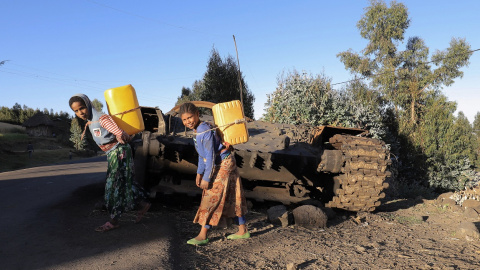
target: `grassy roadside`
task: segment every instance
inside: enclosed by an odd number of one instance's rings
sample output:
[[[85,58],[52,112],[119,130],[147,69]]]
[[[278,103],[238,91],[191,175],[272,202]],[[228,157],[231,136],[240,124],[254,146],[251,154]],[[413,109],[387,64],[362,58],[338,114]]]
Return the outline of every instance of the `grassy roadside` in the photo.
[[[30,158],[27,152],[22,152],[6,153],[2,152],[0,158],[0,172],[3,172],[20,169],[34,167],[62,162],[69,161],[69,149],[65,149],[45,150],[41,149],[35,151]]]
[[[0,172],[4,172],[14,170],[68,161],[71,148],[59,144],[55,138],[35,137],[31,137],[26,134],[23,127],[4,123],[0,123]],[[34,147],[34,151],[30,157],[27,151],[27,145],[30,141]],[[80,158],[74,155],[73,154],[72,159],[78,159]]]

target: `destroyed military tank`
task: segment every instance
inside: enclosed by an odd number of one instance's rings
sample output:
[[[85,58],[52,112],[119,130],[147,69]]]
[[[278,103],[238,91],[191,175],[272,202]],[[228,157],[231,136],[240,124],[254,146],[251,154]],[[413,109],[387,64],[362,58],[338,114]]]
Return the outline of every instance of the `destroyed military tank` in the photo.
[[[279,201],[285,203],[295,203],[311,199],[323,201],[326,206],[352,211],[372,211],[380,205],[380,199],[385,197],[384,189],[389,185],[383,181],[391,175],[387,169],[390,162],[390,154],[384,143],[380,140],[368,137],[368,132],[361,129],[324,126],[276,124],[262,121],[249,121],[246,125],[249,136],[248,141],[234,146],[237,164],[247,198]],[[140,107],[145,126],[141,138],[135,141],[135,159],[136,179],[154,195],[158,192],[202,193],[194,182],[198,159],[193,140],[193,131],[186,129],[177,113],[178,106],[165,114],[158,108]],[[212,108],[214,103],[199,101],[194,102],[197,107]],[[213,116],[203,115],[200,120],[213,122]]]

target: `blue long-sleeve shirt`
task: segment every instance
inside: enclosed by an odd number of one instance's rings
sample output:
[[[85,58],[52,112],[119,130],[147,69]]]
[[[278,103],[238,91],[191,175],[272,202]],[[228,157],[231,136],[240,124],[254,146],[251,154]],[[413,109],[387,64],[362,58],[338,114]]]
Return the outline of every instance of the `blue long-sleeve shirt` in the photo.
[[[219,165],[223,158],[227,157],[230,153],[229,151],[225,151],[221,152],[224,147],[219,136],[214,130],[210,131],[206,131],[212,128],[208,122],[203,122],[197,127],[196,132],[197,134],[194,139],[196,151],[199,154],[197,174],[203,174],[203,180],[210,182],[214,172],[215,165]]]

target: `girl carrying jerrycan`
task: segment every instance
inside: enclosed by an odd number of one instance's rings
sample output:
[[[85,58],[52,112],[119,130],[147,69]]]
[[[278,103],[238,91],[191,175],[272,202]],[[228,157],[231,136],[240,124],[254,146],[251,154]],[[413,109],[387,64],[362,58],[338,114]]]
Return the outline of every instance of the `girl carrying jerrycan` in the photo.
[[[138,208],[137,216],[135,222],[138,223],[149,209],[151,205],[146,199],[146,192],[134,180],[134,164],[132,154],[132,150],[128,142],[131,138],[126,132],[119,128],[110,115],[96,111],[88,97],[83,94],[76,94],[70,98],[69,105],[77,117],[85,120],[95,142],[107,155],[108,165],[105,189],[105,201],[107,209],[110,215],[110,220],[95,229],[96,231],[105,232],[119,227],[119,218],[122,213]]]

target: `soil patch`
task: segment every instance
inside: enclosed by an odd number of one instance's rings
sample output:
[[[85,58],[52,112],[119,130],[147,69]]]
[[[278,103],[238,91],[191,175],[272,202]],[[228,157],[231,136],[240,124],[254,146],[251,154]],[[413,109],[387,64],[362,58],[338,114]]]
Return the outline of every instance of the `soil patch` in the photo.
[[[267,208],[265,204],[254,203],[247,217],[252,238],[244,240],[227,240],[225,236],[236,231],[235,225],[225,228],[215,228],[210,232],[210,244],[200,247],[190,246],[184,243],[199,232],[199,224],[191,224],[196,210],[183,207],[167,207],[168,211],[174,211],[177,231],[179,262],[175,265],[181,269],[286,269],[287,265],[291,269],[480,269],[480,242],[457,235],[458,226],[465,221],[472,222],[479,228],[479,220],[466,217],[460,209],[438,205],[433,201],[397,200],[388,202],[372,213],[356,213],[336,211],[336,217],[328,221],[326,229],[310,230],[295,225],[286,227],[274,226],[267,221]]]

